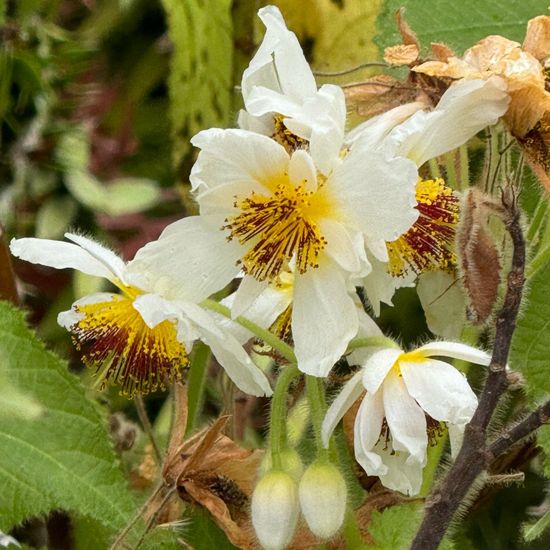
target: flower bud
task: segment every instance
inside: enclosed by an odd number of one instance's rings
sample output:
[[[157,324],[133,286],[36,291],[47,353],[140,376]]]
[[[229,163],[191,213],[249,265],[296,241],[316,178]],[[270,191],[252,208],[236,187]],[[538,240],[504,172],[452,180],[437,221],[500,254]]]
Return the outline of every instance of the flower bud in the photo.
[[[287,546],[292,539],[298,518],[299,508],[297,484],[290,474],[279,470],[272,470],[262,477],[256,486],[252,495],[251,512],[253,526],[260,543],[265,550],[281,550]]]
[[[325,539],[332,537],[340,528],[343,522],[346,508],[347,490],[345,481],[339,470],[333,465],[324,461],[316,461],[307,468],[302,477],[299,486],[299,498],[302,512],[311,531],[320,538]]]
[[[281,464],[281,469],[288,474],[298,483],[303,473],[303,465],[299,454],[291,447],[286,447],[280,452]],[[271,453],[268,450],[261,464],[260,471],[261,477],[271,471],[273,466]]]

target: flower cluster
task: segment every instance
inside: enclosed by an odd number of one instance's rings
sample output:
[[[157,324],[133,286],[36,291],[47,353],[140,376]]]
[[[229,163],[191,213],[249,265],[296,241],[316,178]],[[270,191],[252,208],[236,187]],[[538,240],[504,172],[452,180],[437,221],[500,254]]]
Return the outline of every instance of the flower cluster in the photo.
[[[264,548],[282,548],[291,541],[300,508],[313,534],[328,539],[341,527],[346,509],[346,484],[329,450],[332,432],[343,417],[360,400],[355,417],[353,443],[356,460],[368,475],[377,476],[385,486],[412,496],[420,492],[428,445],[448,429],[453,454],[478,402],[463,373],[436,357],[448,357],[488,366],[489,355],[472,347],[454,342],[431,342],[406,353],[384,336],[357,296],[365,296],[376,316],[382,303],[391,304],[396,288],[413,284],[420,274],[432,270],[456,269],[455,232],[460,216],[460,197],[439,174],[430,173],[429,162],[458,147],[507,113],[514,86],[513,74],[503,78],[515,53],[513,44],[503,44],[503,69],[478,66],[474,51],[444,64],[421,65],[415,70],[457,78],[429,111],[421,101],[399,106],[373,118],[347,132],[346,105],[342,88],[328,83],[319,88],[295,35],[287,29],[279,10],[271,5],[258,11],[266,30],[262,44],[243,75],[241,86],[244,106],[238,117],[239,128],[203,130],[191,140],[199,152],[189,180],[201,214],[176,221],[127,263],[99,243],[75,233],[65,234],[70,243],[28,238],[12,240],[11,252],[21,259],[59,269],[72,268],[109,281],[118,291],[96,293],[77,300],[69,311],[59,314],[58,322],[70,331],[84,361],[96,369],[101,387],[114,382],[128,398],[183,379],[194,340],[204,340],[234,383],[245,393],[267,397],[273,393],[268,375],[254,364],[243,346],[256,326],[255,337],[269,331],[295,354],[295,364],[282,367],[304,374],[311,385],[328,376],[335,363],[346,353],[349,365],[358,365],[315,428],[315,398],[310,403],[312,420],[320,442],[318,459],[302,474],[285,465],[282,454],[293,450],[280,436],[271,441],[272,464],[260,479],[252,500],[252,520]],[[216,307],[210,298],[236,279],[239,287]]]

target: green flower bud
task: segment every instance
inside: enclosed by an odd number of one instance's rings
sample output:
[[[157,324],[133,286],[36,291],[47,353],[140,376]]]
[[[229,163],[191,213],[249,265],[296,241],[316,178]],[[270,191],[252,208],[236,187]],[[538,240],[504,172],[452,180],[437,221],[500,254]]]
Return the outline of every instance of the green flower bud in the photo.
[[[333,465],[324,461],[316,461],[305,470],[299,485],[299,498],[302,511],[309,528],[314,534],[323,539],[328,539],[338,532],[343,522],[346,508],[347,490],[345,481],[339,470]]]
[[[265,550],[282,550],[289,544],[293,536],[299,513],[298,490],[296,481],[288,473],[278,470],[272,470],[263,476],[256,486],[252,495],[251,511],[252,521],[256,534],[260,543]]]

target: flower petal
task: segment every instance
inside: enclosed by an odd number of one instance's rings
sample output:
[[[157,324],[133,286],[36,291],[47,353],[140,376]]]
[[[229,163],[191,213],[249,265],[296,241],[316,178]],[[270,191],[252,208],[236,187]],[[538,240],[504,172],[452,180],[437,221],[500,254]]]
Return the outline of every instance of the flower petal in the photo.
[[[398,349],[387,348],[377,351],[368,357],[362,366],[363,368],[363,385],[368,392],[372,393],[376,393],[382,384],[388,374],[399,357],[403,352]]]
[[[52,240],[33,238],[23,238],[21,239],[13,239],[10,243],[10,249],[13,255],[26,261],[58,269],[73,268],[89,275],[106,278],[112,280],[118,276],[110,267],[83,248],[75,244]]]
[[[108,302],[114,299],[115,293],[100,292],[98,293],[91,294],[77,300],[73,303],[70,310],[65,311],[58,313],[57,321],[60,326],[70,331],[72,326],[83,318],[84,314],[75,311],[75,307],[91,304],[104,302]]]
[[[384,414],[383,401],[381,392],[373,394],[367,392],[362,401],[357,413],[354,429],[354,443],[355,453],[358,461],[369,475],[379,475],[385,473],[386,468],[382,463],[380,455],[372,451],[380,438]]]
[[[185,313],[198,327],[201,334],[201,338],[210,348],[212,352],[229,377],[243,392],[257,396],[269,396],[273,393],[268,380],[264,374],[252,361],[246,352],[236,339],[227,331],[222,330],[216,323],[213,317],[196,305],[188,302],[179,303]]]
[[[416,207],[416,185],[418,174],[415,164],[407,159],[401,158],[389,158],[376,151],[362,152],[352,148],[341,164],[329,178],[329,183],[338,197],[347,220],[364,233],[367,242],[380,240],[393,241],[409,229],[419,216]]]
[[[78,245],[96,259],[103,264],[119,279],[124,283],[125,262],[116,254],[112,250],[93,240],[84,236],[72,233],[65,233],[64,236]]]
[[[348,292],[344,278],[339,268],[330,261],[325,261],[319,268],[310,270],[303,274],[296,275],[294,286],[294,297],[292,319],[292,329],[298,366],[302,372],[316,376],[326,376],[334,364],[345,351],[350,340],[358,333],[358,319],[356,307]]]
[[[386,446],[384,441],[380,441],[373,451],[379,453],[382,459],[383,464],[387,466],[387,472],[384,474],[379,474],[380,481],[385,487],[402,493],[409,496],[417,495],[420,491],[423,477],[423,464],[411,459],[407,452],[395,451],[390,446]]]
[[[391,433],[393,449],[397,451],[405,451],[411,455],[406,461],[415,461],[423,465],[426,461],[427,451],[427,426],[424,412],[408,392],[406,387],[401,377],[394,373],[390,373],[386,378],[383,387],[383,393],[385,416]]]
[[[236,291],[233,295],[231,307],[231,313],[233,319],[243,314],[247,310],[248,310],[255,301],[266,289],[268,285],[268,281],[259,281],[252,276],[244,275],[241,280],[239,285]]]
[[[474,364],[478,364],[484,366],[489,366],[491,359],[491,355],[486,352],[465,344],[461,343],[446,341],[434,341],[417,348],[416,352],[421,352],[425,357],[440,356],[449,357],[460,360],[467,361]]]
[[[205,217],[193,216],[175,222],[166,228],[158,240],[147,244],[137,252],[136,256],[127,266],[127,276],[142,289],[170,300],[179,299],[195,302],[201,301],[213,293],[221,289],[235,277],[240,270],[236,263],[242,254],[242,247],[235,241],[227,242],[224,233],[211,224]]]
[[[399,363],[404,382],[409,393],[418,403],[423,410],[435,420],[449,422],[453,424],[465,424],[470,421],[477,406],[477,398],[469,385],[465,376],[452,366],[444,362],[433,359],[413,362],[401,361]]]
[[[294,33],[287,29],[283,18],[278,8],[274,6],[267,6],[259,10],[258,15],[266,27],[266,33],[260,47],[251,61],[249,67],[244,71],[241,86],[243,96],[247,110],[254,115],[262,115],[266,111],[258,110],[249,104],[249,95],[255,86],[264,86],[280,92],[290,98],[300,102],[310,94],[314,94],[317,89],[314,77],[302,51],[301,47]],[[273,111],[287,115],[275,105]]]
[[[345,270],[349,272],[360,276],[367,273],[370,269],[370,265],[367,259],[362,233],[356,231],[352,232],[343,224],[337,221],[328,219],[324,219],[319,222],[320,231],[325,237],[327,241],[324,251],[332,258]]]
[[[312,158],[305,150],[297,150],[292,154],[288,168],[289,178],[291,182],[295,185],[303,184],[305,189],[309,192],[313,192],[317,190],[317,171]]]
[[[361,380],[361,372],[357,372],[350,380],[345,383],[340,392],[331,404],[327,411],[322,424],[321,431],[321,435],[324,447],[327,448],[329,444],[329,440],[335,428],[347,411],[360,396],[363,391]]]
[[[388,139],[402,142],[399,150],[401,154],[413,160],[420,166],[428,160],[459,147],[485,127],[495,124],[506,111],[510,100],[504,81],[495,77],[487,80],[462,80],[452,85],[443,95],[435,110],[431,113],[418,112],[396,129]]]
[[[231,208],[236,196],[248,196],[252,191],[265,192],[265,187],[271,180],[279,178],[288,169],[289,155],[282,146],[269,137],[245,130],[235,129],[222,130],[214,128],[200,132],[191,139],[192,144],[202,149],[192,170],[190,178],[193,190],[198,192],[198,200],[203,209],[207,204],[208,191],[216,189],[215,197],[223,196],[227,201],[227,208]]]

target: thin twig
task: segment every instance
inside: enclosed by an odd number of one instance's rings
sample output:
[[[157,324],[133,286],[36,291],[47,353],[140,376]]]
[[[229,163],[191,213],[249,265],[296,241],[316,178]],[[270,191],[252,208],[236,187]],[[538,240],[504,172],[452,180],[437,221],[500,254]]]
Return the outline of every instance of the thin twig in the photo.
[[[11,256],[8,247],[4,238],[4,228],[0,223],[0,299],[11,301],[14,305],[18,305],[19,301],[14,272],[11,261]]]
[[[156,523],[160,514],[164,508],[176,491],[176,486],[172,486],[174,487],[170,487],[155,511],[152,515],[147,524],[145,529],[136,543],[133,550],[138,550],[143,541],[152,528]]]
[[[512,264],[507,279],[507,287],[503,305],[497,318],[495,339],[491,361],[488,369],[489,373],[480,397],[478,406],[470,423],[466,426],[463,445],[447,476],[428,498],[426,502],[424,519],[411,546],[411,550],[436,550],[444,536],[453,517],[475,480],[488,466],[492,457],[486,445],[487,428],[500,398],[507,388],[506,366],[512,337],[521,300],[524,283],[525,253],[525,243],[521,228],[517,203],[513,189],[509,188],[510,193],[504,193],[502,201],[506,216],[505,225],[512,239],[513,247]]]
[[[523,420],[516,425],[501,436],[488,447],[488,452],[493,459],[497,458],[508,451],[512,446],[521,440],[529,436],[544,424],[550,423],[550,401],[548,401],[539,407]]]
[[[390,64],[383,62],[366,62],[350,68],[339,71],[332,72],[330,71],[313,71],[313,75],[321,77],[331,77],[342,76],[353,73],[365,68],[378,67],[387,68],[391,68]]]
[[[135,397],[135,403],[139,418],[143,428],[149,438],[151,444],[153,448],[158,463],[161,464],[162,462],[162,456],[160,452],[159,448],[156,442],[152,426],[148,417],[146,409],[144,403],[143,398],[140,394]]]
[[[123,540],[131,529],[141,518],[145,511],[150,505],[151,503],[165,486],[164,482],[162,480],[140,508],[136,514],[118,535],[110,547],[110,550],[116,550],[123,542]]]

